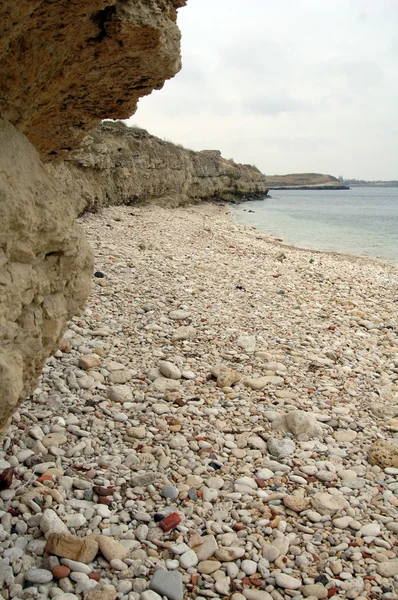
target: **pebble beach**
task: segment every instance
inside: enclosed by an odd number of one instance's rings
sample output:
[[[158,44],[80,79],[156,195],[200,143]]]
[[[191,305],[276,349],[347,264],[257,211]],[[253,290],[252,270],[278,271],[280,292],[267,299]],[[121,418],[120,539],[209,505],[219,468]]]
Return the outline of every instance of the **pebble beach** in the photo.
[[[35,393],[15,413],[0,452],[0,587],[3,600],[45,600],[59,596],[63,600],[222,600],[311,600],[329,598],[392,600],[398,596],[398,266],[346,255],[293,248],[274,237],[234,222],[224,206],[210,204],[174,209],[153,206],[105,208],[100,214],[84,214],[80,221],[95,252],[95,276],[85,312],[71,321],[56,354],[47,360]]]

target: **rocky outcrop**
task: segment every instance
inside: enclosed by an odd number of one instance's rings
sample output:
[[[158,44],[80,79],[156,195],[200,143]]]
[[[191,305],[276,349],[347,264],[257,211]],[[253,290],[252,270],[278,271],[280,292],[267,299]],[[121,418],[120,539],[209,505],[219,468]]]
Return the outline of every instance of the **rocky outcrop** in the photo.
[[[264,197],[267,193],[264,177],[255,166],[238,164],[231,160],[224,159],[218,150],[193,151],[160,139],[139,128],[130,128],[120,122],[104,122],[87,136],[80,147],[67,158],[63,164],[50,166],[51,173],[66,183],[69,191],[80,205],[80,210],[97,210],[103,206],[111,205],[155,202],[175,206],[207,200],[237,201],[255,197]]]
[[[127,118],[135,112],[138,99],[163,85],[165,79],[172,77],[180,68],[180,33],[176,23],[176,8],[185,5],[186,0],[70,0],[30,0],[26,2],[3,0],[0,11],[0,114],[22,131],[46,158],[55,157],[75,147],[87,131],[104,118]]]
[[[0,152],[0,287],[0,424],[4,424],[15,409],[18,402],[30,393],[45,359],[54,348],[64,329],[66,320],[78,312],[89,292],[92,269],[91,252],[76,222],[76,212],[63,186],[49,175],[41,163],[36,151],[26,138],[5,121],[0,119],[0,147],[8,150]]]
[[[93,129],[103,117],[122,118],[130,116],[135,110],[138,98],[163,85],[165,79],[173,76],[180,69],[179,32],[176,23],[176,8],[185,4],[185,0],[67,0],[32,0],[25,2],[6,0],[0,6],[0,358],[0,430],[17,406],[33,389],[45,358],[56,348],[68,319],[80,310],[88,293],[92,272],[92,254],[75,221],[81,203],[40,160],[62,156],[78,145],[87,130]]]

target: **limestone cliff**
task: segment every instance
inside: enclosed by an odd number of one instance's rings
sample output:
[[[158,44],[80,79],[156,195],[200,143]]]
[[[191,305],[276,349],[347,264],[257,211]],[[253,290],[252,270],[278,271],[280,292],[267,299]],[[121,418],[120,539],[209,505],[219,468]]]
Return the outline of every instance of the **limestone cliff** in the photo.
[[[154,202],[175,206],[207,200],[219,200],[234,201],[256,197],[264,197],[267,193],[264,177],[255,166],[238,164],[233,161],[224,159],[218,150],[196,152],[160,139],[139,128],[130,128],[120,122],[108,122],[103,123],[89,134],[78,149],[69,155],[63,164],[50,165],[50,171],[66,183],[70,194],[75,198],[80,211],[86,210],[96,210],[103,206],[110,205]]]
[[[173,76],[180,68],[180,33],[176,23],[176,8],[185,5],[186,0],[70,0],[32,0],[21,2],[3,0],[0,11],[0,114],[25,134],[39,151],[49,159],[75,147],[86,131],[95,127],[100,120],[108,117],[127,118],[135,112],[138,99],[163,86],[164,80]]]
[[[68,319],[80,310],[88,293],[92,272],[92,254],[75,220],[78,210],[77,199],[69,194],[64,182],[43,166],[39,153],[45,159],[61,156],[77,146],[87,130],[93,129],[103,117],[124,118],[134,113],[138,98],[163,85],[165,79],[172,77],[180,69],[179,32],[176,22],[176,8],[185,4],[185,0],[34,0],[25,1],[4,0],[0,8],[0,333],[0,431],[17,405],[33,390],[45,358],[55,349]]]

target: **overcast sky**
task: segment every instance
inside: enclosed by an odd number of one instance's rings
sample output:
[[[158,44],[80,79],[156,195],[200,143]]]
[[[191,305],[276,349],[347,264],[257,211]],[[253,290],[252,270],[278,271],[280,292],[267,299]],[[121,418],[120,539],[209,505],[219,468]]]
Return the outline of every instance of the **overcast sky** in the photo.
[[[256,164],[266,175],[299,172],[319,172],[365,179],[398,179],[398,0],[188,0],[187,6],[179,10],[178,22],[182,33],[183,70],[163,88],[140,101],[138,112],[129,120],[154,134],[193,149],[219,149],[225,157],[241,162]]]

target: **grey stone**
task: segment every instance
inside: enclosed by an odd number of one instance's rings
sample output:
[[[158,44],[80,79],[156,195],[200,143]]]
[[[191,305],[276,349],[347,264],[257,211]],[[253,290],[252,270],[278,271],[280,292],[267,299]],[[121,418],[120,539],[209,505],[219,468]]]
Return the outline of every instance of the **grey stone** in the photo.
[[[177,498],[178,496],[178,491],[176,487],[172,485],[168,484],[167,484],[162,488],[161,493],[164,498],[172,499],[172,500]]]
[[[52,572],[46,569],[36,568],[30,568],[25,572],[24,576],[26,581],[37,584],[42,584],[49,583],[53,578]]]
[[[286,438],[284,439],[269,438],[267,443],[268,451],[274,456],[278,458],[282,458],[286,456],[293,454],[295,447],[295,443],[291,440]]]
[[[154,573],[149,585],[150,589],[158,593],[162,596],[166,596],[170,600],[183,600],[184,594],[183,590],[182,575],[179,571],[170,571],[156,570]]]

